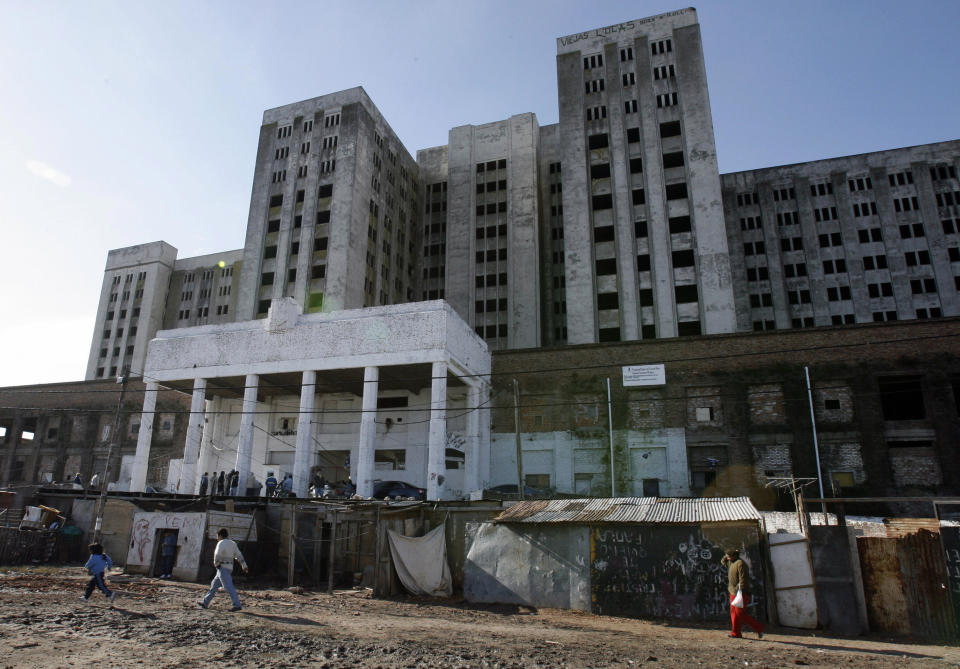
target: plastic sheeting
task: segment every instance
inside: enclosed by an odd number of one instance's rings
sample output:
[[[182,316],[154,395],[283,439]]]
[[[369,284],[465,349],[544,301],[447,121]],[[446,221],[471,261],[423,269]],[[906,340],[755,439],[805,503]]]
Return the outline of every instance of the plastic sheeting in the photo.
[[[388,536],[391,553],[395,568],[402,584],[411,594],[448,597],[452,594],[452,580],[446,554],[445,533],[445,524],[442,524],[421,537],[407,537],[388,529]]]

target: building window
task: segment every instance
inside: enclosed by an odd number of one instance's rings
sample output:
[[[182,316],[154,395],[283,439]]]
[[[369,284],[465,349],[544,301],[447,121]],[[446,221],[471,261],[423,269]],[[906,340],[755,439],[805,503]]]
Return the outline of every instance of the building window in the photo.
[[[882,413],[885,421],[920,420],[925,419],[925,410],[921,382],[918,377],[887,377],[878,380]]]

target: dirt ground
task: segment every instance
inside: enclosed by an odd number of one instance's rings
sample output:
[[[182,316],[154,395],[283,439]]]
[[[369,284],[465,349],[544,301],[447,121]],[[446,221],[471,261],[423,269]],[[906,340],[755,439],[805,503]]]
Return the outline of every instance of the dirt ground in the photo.
[[[79,598],[87,578],[80,567],[0,569],[0,666],[13,667],[283,667],[381,667],[387,669],[414,667],[751,667],[940,667],[960,664],[960,648],[872,637],[845,639],[784,629],[770,629],[761,641],[751,632],[742,640],[727,638],[723,628],[607,617],[562,610],[537,610],[512,606],[473,606],[462,601],[444,602],[422,599],[374,599],[367,590],[292,593],[282,589],[240,589],[244,611],[229,613],[230,599],[221,591],[207,611],[197,607],[204,585],[112,574],[108,581],[118,594],[112,609],[101,592],[84,603]]]

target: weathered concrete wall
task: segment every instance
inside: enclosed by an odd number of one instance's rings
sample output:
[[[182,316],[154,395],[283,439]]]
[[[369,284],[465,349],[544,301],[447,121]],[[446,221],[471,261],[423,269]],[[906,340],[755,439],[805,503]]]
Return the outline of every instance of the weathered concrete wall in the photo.
[[[162,541],[163,533],[157,534],[158,530],[170,529],[178,531],[177,552],[173,573],[175,577],[186,580],[197,580],[206,524],[206,513],[146,512],[136,512],[133,517],[129,550],[127,554],[127,571],[134,573],[150,573],[154,558],[159,555],[157,542]]]
[[[136,372],[142,370],[148,342],[163,324],[168,286],[175,264],[177,249],[162,241],[111,250],[108,254],[85,376],[87,380],[113,377],[126,367]],[[131,345],[134,351],[126,352]]]
[[[469,602],[519,604],[528,606],[572,609],[590,611],[589,533],[585,526],[540,527],[520,528],[512,526],[482,523],[467,525],[469,547],[464,568],[464,596]]]

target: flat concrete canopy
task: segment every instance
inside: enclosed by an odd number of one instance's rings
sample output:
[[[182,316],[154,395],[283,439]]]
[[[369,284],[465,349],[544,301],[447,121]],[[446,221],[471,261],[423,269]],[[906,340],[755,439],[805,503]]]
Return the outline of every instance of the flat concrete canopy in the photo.
[[[416,364],[385,366],[380,368],[379,385],[381,390],[406,390],[414,394],[432,386],[432,365],[427,363]],[[364,368],[316,371],[316,393],[321,394],[346,392],[359,396],[363,395]],[[270,397],[300,395],[302,374],[297,372],[260,375],[257,398],[261,402]],[[208,379],[207,395],[238,399],[243,398],[245,376],[238,375],[212,378]],[[193,379],[180,379],[162,382],[162,386],[191,394],[193,390]],[[448,372],[447,381],[449,387],[461,387],[467,385],[460,376]]]

